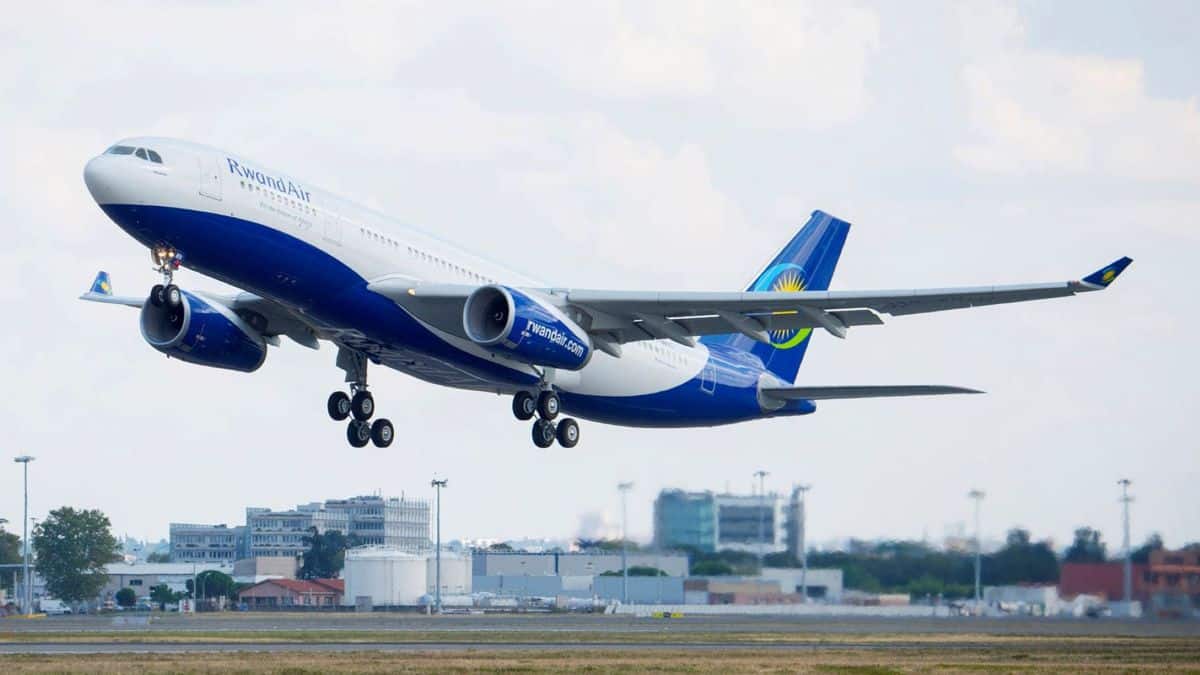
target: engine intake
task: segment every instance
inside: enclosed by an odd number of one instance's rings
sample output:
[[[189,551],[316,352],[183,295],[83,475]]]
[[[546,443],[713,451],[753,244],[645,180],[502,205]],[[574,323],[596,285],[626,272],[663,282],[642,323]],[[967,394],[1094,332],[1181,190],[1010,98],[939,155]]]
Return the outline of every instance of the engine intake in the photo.
[[[142,336],[153,348],[174,358],[205,366],[248,372],[256,371],[265,360],[268,345],[260,334],[228,308],[181,290],[181,304],[175,308],[165,302],[157,306],[148,299],[141,309],[140,322]]]
[[[592,344],[586,332],[556,307],[534,294],[502,286],[490,285],[478,288],[469,296],[464,306],[463,323],[466,334],[476,344],[494,349],[515,360],[530,364],[578,371],[587,364],[592,353]]]

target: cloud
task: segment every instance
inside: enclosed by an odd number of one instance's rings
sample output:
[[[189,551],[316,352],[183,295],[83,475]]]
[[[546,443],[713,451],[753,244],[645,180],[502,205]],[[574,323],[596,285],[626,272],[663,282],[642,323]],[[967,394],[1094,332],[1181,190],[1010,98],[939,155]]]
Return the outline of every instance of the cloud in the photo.
[[[1030,46],[1021,17],[1009,7],[992,5],[982,12],[975,5],[961,12],[962,39],[971,43],[970,57],[961,70],[968,96],[970,139],[954,147],[954,155],[960,163],[981,171],[1020,175],[1075,175],[1151,181],[1200,183],[1200,112],[1195,98],[1181,100],[1152,96],[1147,90],[1143,62],[1089,54],[1066,54]]]

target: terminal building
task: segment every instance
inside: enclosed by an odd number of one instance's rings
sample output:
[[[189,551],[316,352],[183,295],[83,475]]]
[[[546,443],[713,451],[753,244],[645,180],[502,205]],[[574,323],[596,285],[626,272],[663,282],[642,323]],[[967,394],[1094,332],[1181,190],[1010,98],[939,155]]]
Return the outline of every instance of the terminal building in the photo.
[[[346,499],[335,499],[300,505],[293,509],[280,511],[257,507],[247,507],[245,526],[234,526],[207,524],[175,523],[170,524],[170,554],[172,562],[189,563],[232,562],[248,558],[297,558],[307,550],[304,540],[314,527],[319,534],[337,530],[349,536],[353,545],[384,546],[396,550],[418,553],[430,551],[430,505],[427,500],[376,496],[357,496]]]
[[[708,492],[687,492],[680,490],[662,490],[656,500],[654,506],[654,540],[657,547],[665,550],[687,548],[703,552],[733,551],[775,553],[787,551],[787,540],[782,497],[775,493],[764,495],[737,495]]]
[[[249,556],[249,543],[246,526],[229,527],[223,524],[170,523],[169,555],[172,562],[181,563],[230,563]]]

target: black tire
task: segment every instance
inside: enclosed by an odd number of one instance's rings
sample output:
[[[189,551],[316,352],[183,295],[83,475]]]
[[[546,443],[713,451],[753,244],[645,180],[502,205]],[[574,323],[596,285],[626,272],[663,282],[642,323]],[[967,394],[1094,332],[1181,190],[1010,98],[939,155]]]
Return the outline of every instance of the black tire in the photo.
[[[537,411],[537,402],[533,395],[526,391],[520,391],[514,395],[513,402],[513,414],[518,420],[525,421],[533,418]]]
[[[370,432],[371,440],[376,447],[385,448],[391,445],[394,439],[394,428],[390,420],[383,418],[379,418],[372,423]]]
[[[371,393],[365,390],[360,390],[356,392],[351,400],[351,413],[356,420],[363,421],[369,420],[373,415],[375,411],[373,397]]]
[[[561,408],[561,402],[557,393],[552,390],[548,390],[540,393],[537,402],[537,408],[539,416],[545,420],[554,420],[558,415]]]
[[[351,420],[347,427],[347,440],[352,447],[359,448],[365,447],[371,439],[371,428],[368,423],[358,420]]]
[[[558,422],[556,429],[556,437],[560,445],[565,448],[572,448],[576,446],[579,440],[580,431],[577,421],[571,418],[564,418]]]
[[[532,435],[533,443],[539,448],[549,448],[555,441],[555,425],[551,421],[543,419],[538,419],[534,424],[532,430]]]
[[[164,290],[165,303],[170,307],[180,307],[183,303],[183,298],[182,293],[178,286],[172,284],[167,286]]]
[[[349,417],[351,409],[351,402],[349,397],[345,392],[337,391],[330,395],[327,402],[327,411],[330,417],[336,421],[342,421]]]
[[[164,304],[165,300],[164,286],[160,284],[156,284],[152,288],[149,295],[149,300],[152,305],[156,307],[160,307]]]

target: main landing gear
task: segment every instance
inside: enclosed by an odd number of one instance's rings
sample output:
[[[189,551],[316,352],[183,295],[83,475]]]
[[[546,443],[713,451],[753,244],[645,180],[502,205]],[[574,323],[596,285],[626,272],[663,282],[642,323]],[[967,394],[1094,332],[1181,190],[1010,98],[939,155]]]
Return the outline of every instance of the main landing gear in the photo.
[[[557,423],[553,422],[561,410],[561,402],[558,394],[550,389],[541,391],[536,397],[529,391],[521,391],[515,394],[513,400],[513,414],[519,420],[526,421],[533,418],[535,414],[539,417],[534,423],[532,430],[532,441],[538,448],[548,448],[557,440],[560,445],[567,448],[575,447],[578,442],[580,433],[577,421],[571,418],[564,418]]]
[[[340,390],[332,393],[327,400],[327,412],[334,421],[343,421],[351,417],[347,429],[347,440],[352,447],[361,448],[372,442],[376,447],[384,448],[390,446],[394,438],[395,430],[390,420],[381,418],[370,421],[375,412],[375,405],[372,394],[367,390],[366,377],[367,362],[364,354],[343,348],[339,349],[337,362],[339,367],[346,371],[352,395]]]

